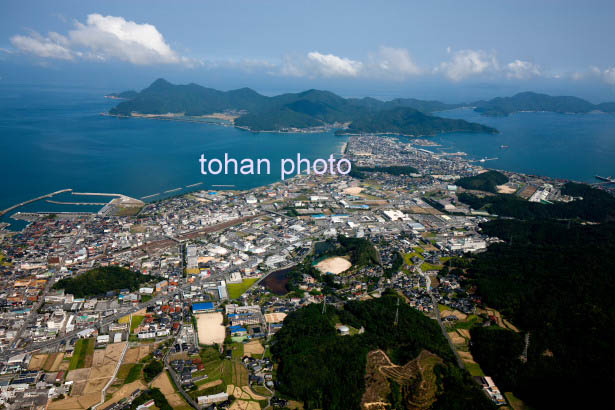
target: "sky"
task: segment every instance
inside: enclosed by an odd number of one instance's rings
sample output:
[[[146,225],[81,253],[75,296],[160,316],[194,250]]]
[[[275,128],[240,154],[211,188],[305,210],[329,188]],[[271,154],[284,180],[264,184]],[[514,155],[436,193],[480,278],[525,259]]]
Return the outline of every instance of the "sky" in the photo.
[[[174,83],[193,82],[218,89],[230,89],[248,86],[266,95],[314,88],[329,89],[345,96],[372,96],[384,99],[399,97],[435,98],[453,102],[508,95],[527,90],[579,96],[595,101],[615,100],[615,53],[611,43],[615,33],[615,2],[592,0],[474,0],[298,1],[236,0],[214,1],[54,1],[8,0],[0,3],[0,84],[32,84],[62,86],[94,86],[113,90],[141,89],[161,76]]]

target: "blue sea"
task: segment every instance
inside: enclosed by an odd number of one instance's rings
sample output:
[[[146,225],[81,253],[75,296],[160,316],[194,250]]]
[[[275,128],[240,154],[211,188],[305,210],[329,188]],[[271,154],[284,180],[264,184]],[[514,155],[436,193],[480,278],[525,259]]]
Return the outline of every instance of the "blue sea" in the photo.
[[[233,185],[233,189],[245,189],[268,184],[280,180],[280,162],[282,158],[296,159],[298,153],[307,159],[328,158],[330,154],[339,154],[346,138],[334,136],[332,132],[318,134],[254,133],[219,125],[132,118],[124,119],[101,115],[117,104],[117,100],[106,99],[102,97],[110,90],[2,86],[0,90],[0,136],[2,147],[1,171],[3,176],[1,188],[0,209],[45,194],[70,187],[76,192],[118,193],[138,198],[158,193],[163,194],[145,200],[150,201],[199,189],[222,189],[213,185]],[[207,158],[223,159],[225,153],[239,161],[245,158],[266,158],[270,160],[270,174],[266,174],[263,166],[261,175],[201,175],[199,159],[202,153]],[[18,209],[3,217],[0,221],[12,223],[11,229],[20,229],[25,225],[9,217],[15,211],[79,211],[96,212],[101,206],[73,206],[52,204],[41,200]],[[62,202],[108,202],[111,198],[106,197],[76,196],[66,192],[51,199]],[[199,182],[203,184],[192,188],[185,187]],[[163,192],[183,188],[167,194]]]
[[[280,179],[280,158],[296,158],[297,153],[310,159],[337,154],[346,140],[331,133],[304,134],[253,133],[219,125],[142,119],[123,119],[101,115],[119,102],[102,97],[112,90],[2,85],[0,89],[0,138],[2,145],[0,168],[3,176],[0,209],[4,209],[16,203],[61,189],[70,188],[77,192],[119,193],[138,198],[158,193],[163,194],[146,200],[154,200],[187,192],[191,189],[216,189],[215,185],[232,185],[239,190],[271,183]],[[497,128],[502,132],[496,135],[455,133],[437,136],[433,139],[442,145],[438,150],[467,152],[470,158],[499,158],[485,162],[483,166],[592,182],[594,174],[615,175],[615,115],[600,114],[568,115],[545,113],[520,113],[502,118],[482,117],[467,108],[443,112],[438,115],[478,122]],[[207,158],[223,158],[225,153],[238,160],[245,158],[268,158],[271,162],[271,175],[201,175],[198,159],[202,153]],[[21,211],[97,211],[101,206],[72,206],[51,204],[43,200],[17,209]],[[52,199],[64,202],[107,202],[109,198],[75,196],[67,192]],[[0,221],[12,223],[12,230],[25,226],[5,215]],[[199,182],[203,184],[193,188],[185,187]],[[163,191],[181,189],[167,194]]]
[[[543,112],[521,112],[512,114],[507,117],[485,117],[467,108],[436,113],[444,117],[462,119],[487,125],[498,129],[500,133],[494,135],[486,134],[453,133],[436,136],[433,140],[443,146],[434,151],[451,152],[463,151],[467,153],[469,159],[497,158],[497,160],[488,160],[480,164],[486,167],[585,182],[598,182],[593,176],[615,176],[615,115],[601,113],[579,114],[562,114]],[[501,148],[502,144],[509,148]]]

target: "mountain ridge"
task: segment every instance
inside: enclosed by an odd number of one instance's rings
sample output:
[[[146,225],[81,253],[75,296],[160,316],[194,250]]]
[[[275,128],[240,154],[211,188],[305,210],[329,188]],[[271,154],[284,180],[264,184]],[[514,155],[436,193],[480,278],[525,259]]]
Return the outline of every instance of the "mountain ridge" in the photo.
[[[400,99],[384,102],[373,98],[347,99],[329,91],[312,89],[297,93],[287,93],[271,97],[264,96],[247,87],[228,91],[222,91],[194,84],[176,85],[160,78],[129,100],[120,103],[109,111],[111,115],[129,116],[134,113],[156,115],[171,113],[180,113],[187,116],[200,116],[223,112],[233,112],[237,117],[234,121],[234,126],[253,131],[276,131],[312,129],[322,127],[327,128],[348,129],[354,133],[384,133],[422,136],[454,131],[496,133],[495,129],[479,124],[433,116],[432,112],[444,109],[456,108],[460,105],[447,104],[436,101],[425,101],[413,99]],[[370,123],[365,122],[365,118],[371,118]]]

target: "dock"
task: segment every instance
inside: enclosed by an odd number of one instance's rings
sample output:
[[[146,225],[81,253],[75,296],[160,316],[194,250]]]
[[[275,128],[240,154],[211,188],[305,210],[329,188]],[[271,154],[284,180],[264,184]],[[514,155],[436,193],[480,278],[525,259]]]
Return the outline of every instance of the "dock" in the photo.
[[[114,193],[100,193],[82,192],[72,192],[73,195],[93,196],[98,196],[117,197],[121,197],[125,195]]]
[[[50,200],[46,200],[46,202],[54,204],[65,205],[76,205],[97,206],[103,206],[107,204],[107,203],[87,202],[66,202]]]
[[[164,192],[165,194],[168,193],[176,192],[182,190],[182,188],[180,187],[178,188],[173,189],[165,191]]]
[[[29,204],[46,198],[50,198],[61,193],[68,192],[72,191],[72,189],[65,189],[57,191],[44,195],[25,201],[19,203],[12,206],[1,211],[0,212],[0,216],[2,216],[13,210],[18,208]]]

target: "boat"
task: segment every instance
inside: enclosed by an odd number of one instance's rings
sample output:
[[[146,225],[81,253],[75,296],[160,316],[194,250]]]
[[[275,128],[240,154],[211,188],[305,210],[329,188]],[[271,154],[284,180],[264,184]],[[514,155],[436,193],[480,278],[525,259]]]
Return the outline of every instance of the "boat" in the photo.
[[[502,145],[501,144],[500,149],[506,149],[510,147],[507,145]]]
[[[595,177],[596,179],[611,183],[615,183],[615,178],[611,177],[612,176],[607,177],[603,177],[598,175],[595,175]]]

